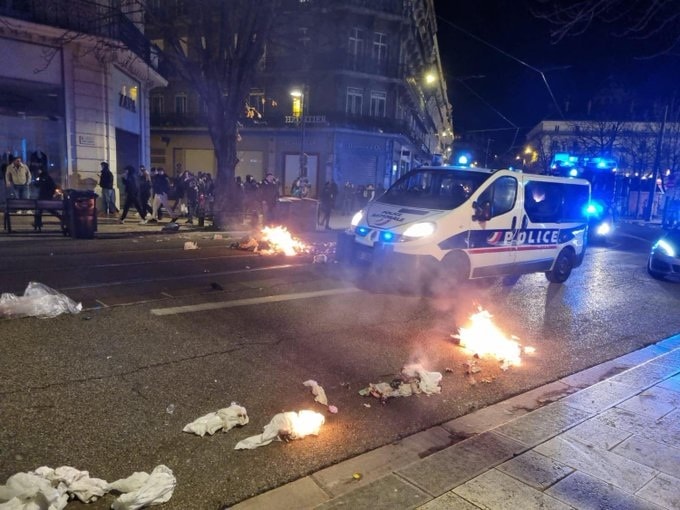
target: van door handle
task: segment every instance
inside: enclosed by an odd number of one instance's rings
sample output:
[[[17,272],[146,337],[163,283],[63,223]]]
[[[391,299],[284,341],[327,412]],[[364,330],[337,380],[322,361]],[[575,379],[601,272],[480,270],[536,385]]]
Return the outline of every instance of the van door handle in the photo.
[[[516,229],[517,218],[515,217],[512,218],[511,227],[511,231],[512,231],[514,235],[514,233]]]
[[[526,215],[524,216],[523,217],[521,229],[523,230],[526,230],[528,225],[528,218]]]

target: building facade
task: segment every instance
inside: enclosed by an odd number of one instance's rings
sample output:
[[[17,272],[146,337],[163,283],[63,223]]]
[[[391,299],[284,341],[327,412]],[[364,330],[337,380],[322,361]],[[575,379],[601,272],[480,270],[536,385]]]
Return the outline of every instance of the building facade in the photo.
[[[307,177],[314,197],[325,181],[350,182],[357,186],[387,187],[415,164],[429,160],[434,153],[443,153],[453,140],[451,113],[439,57],[436,19],[432,0],[319,0],[311,1],[283,0],[275,31],[248,101],[244,106],[241,124],[236,175],[261,180],[267,172],[272,172],[282,184],[282,191],[287,194],[297,177]],[[168,75],[169,86],[151,91],[151,166],[163,166],[172,175],[178,168],[214,173],[216,166],[212,143],[205,127],[200,99],[182,80]],[[282,45],[276,37],[287,41]]]
[[[107,161],[115,174],[128,164],[137,165],[150,159],[148,91],[167,83],[156,70],[151,46],[145,37],[139,13],[125,11],[120,2],[111,0],[0,0],[0,45],[4,63],[0,71],[0,142],[4,165],[11,155],[19,155],[28,163],[35,177],[40,167],[47,168],[60,188],[97,190],[100,162]]]

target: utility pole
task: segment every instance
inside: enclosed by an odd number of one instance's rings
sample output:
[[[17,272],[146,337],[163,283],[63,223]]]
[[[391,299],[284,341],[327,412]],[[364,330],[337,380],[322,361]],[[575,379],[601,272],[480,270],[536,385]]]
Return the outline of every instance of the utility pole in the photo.
[[[656,152],[654,161],[651,187],[649,192],[648,199],[645,209],[644,220],[647,221],[651,221],[653,212],[653,205],[655,198],[657,176],[660,175],[661,153],[665,128],[668,111],[668,105],[666,105],[662,122],[661,121],[660,131],[657,140]]]

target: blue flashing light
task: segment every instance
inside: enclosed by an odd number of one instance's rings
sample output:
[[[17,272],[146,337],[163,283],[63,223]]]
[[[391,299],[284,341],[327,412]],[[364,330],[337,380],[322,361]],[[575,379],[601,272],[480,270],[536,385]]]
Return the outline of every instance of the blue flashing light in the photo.
[[[365,236],[369,233],[370,229],[366,227],[360,226],[358,227],[357,227],[355,231],[357,235],[364,237]]]
[[[465,165],[467,165],[469,162],[469,157],[466,155],[462,155],[458,157],[458,164]]]
[[[578,176],[578,172],[579,173],[577,169],[572,169],[569,171],[569,175],[570,177],[574,177]]]
[[[394,241],[395,237],[394,233],[390,231],[382,231],[380,234],[380,240],[383,242],[390,242]]]
[[[600,203],[596,202],[590,202],[585,206],[584,212],[586,216],[597,216],[601,215],[605,208]]]

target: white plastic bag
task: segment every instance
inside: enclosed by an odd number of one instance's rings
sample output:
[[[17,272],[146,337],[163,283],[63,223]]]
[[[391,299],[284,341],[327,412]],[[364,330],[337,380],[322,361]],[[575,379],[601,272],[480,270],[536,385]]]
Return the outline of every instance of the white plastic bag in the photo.
[[[0,296],[0,317],[16,318],[31,316],[41,318],[52,318],[64,313],[78,314],[82,309],[82,304],[75,302],[66,296],[47,286],[36,282],[29,282],[23,296],[18,296],[11,293],[2,293]]]

